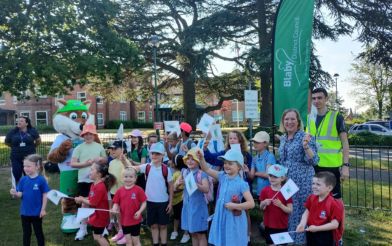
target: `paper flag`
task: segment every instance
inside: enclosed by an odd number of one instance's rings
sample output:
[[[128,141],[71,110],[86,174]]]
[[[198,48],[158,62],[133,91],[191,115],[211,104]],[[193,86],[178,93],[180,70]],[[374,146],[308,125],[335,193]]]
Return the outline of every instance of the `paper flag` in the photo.
[[[67,198],[69,197],[65,194],[59,191],[55,190],[51,189],[53,190],[50,190],[47,194],[47,198],[51,201],[56,205],[58,205],[58,204],[62,197],[63,198]]]
[[[184,182],[185,180],[185,186],[190,197],[197,189],[197,185],[192,172],[188,172],[190,173],[185,177]]]
[[[197,126],[202,132],[207,134],[209,131],[210,127],[215,121],[213,117],[206,113],[204,113]]]
[[[296,185],[292,179],[290,179],[284,184],[285,185],[281,187],[280,191],[286,200],[287,200],[295,194],[299,189],[297,185]]]
[[[177,133],[177,137],[179,137],[181,135],[180,124],[179,126],[179,121],[164,121],[164,124],[165,132],[170,134],[171,132],[175,132]]]
[[[12,172],[12,167],[11,169],[11,185],[12,187],[11,188],[16,190],[16,182]]]
[[[230,144],[230,149],[233,150],[241,152],[241,145],[239,144]]]
[[[214,140],[223,140],[223,137],[220,125],[218,124],[212,124],[210,127],[209,131],[211,135],[211,139]]]
[[[282,233],[270,234],[270,236],[274,244],[276,245],[290,243],[294,242],[292,238],[291,237],[288,232],[284,232]]]
[[[121,123],[117,132],[116,139],[121,140],[125,139],[124,138],[124,130],[123,123]]]
[[[93,208],[78,208],[76,221],[78,222],[82,221],[82,220],[87,218],[95,212],[95,209]]]

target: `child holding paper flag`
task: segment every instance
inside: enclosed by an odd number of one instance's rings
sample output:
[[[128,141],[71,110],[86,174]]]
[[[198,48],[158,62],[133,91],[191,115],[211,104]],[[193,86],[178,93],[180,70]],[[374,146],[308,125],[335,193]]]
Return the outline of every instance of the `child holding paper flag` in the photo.
[[[265,234],[264,236],[268,245],[273,245],[274,243],[269,235],[282,232],[287,232],[288,226],[288,217],[292,210],[292,200],[290,197],[287,201],[280,191],[283,183],[286,179],[286,175],[287,169],[279,164],[274,164],[269,167],[267,171],[269,179],[270,185],[264,188],[261,192],[259,197],[260,203],[260,207],[264,212],[264,216]]]
[[[307,245],[323,245],[328,246],[341,245],[341,241],[343,229],[343,205],[341,201],[335,199],[331,194],[331,192],[336,184],[336,179],[334,174],[328,171],[324,171],[316,174],[313,179],[312,186],[312,190],[313,194],[309,196],[305,204],[306,209],[296,230],[298,232],[306,232]]]
[[[96,210],[93,215],[90,216],[88,220],[88,224],[90,224],[92,228],[94,240],[101,246],[109,246],[109,243],[103,235],[102,235],[106,227],[109,223],[109,210],[108,191],[114,183],[116,179],[112,175],[108,173],[108,167],[105,165],[101,165],[94,163],[91,168],[90,172],[89,177],[94,182],[91,186],[88,198],[80,196],[75,198],[75,202],[87,205],[91,208],[95,208]]]

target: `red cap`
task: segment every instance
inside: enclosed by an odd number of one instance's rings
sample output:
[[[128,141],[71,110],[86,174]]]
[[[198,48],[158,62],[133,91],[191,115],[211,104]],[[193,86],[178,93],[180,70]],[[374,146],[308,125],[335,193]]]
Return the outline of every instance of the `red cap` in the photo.
[[[187,124],[189,123],[183,122],[180,124],[180,129],[187,133],[191,133],[192,132],[192,128],[191,125]]]

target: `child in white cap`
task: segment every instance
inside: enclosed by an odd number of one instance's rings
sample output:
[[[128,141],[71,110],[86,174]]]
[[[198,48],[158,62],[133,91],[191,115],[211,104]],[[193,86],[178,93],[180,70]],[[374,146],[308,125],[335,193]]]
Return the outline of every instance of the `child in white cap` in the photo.
[[[212,177],[219,181],[219,186],[215,209],[215,213],[213,217],[208,240],[208,243],[214,245],[247,245],[248,241],[248,227],[247,218],[245,210],[252,209],[254,206],[254,201],[250,191],[249,186],[245,180],[241,177],[240,172],[244,165],[244,158],[242,153],[238,150],[230,149],[224,155],[219,157],[220,160],[224,161],[223,170],[219,172],[208,167],[204,158],[202,151],[199,149],[197,153],[200,160],[200,166],[202,170]],[[243,197],[245,201],[241,203]]]
[[[286,200],[280,192],[279,192],[285,181],[286,177],[287,169],[279,164],[274,164],[269,167],[267,172],[269,178],[270,186],[265,187],[261,192],[259,197],[260,203],[260,209],[264,211],[264,218],[265,234],[264,236],[266,240],[267,245],[273,245],[273,242],[270,236],[271,234],[283,232],[287,232],[288,228],[288,217],[292,210],[292,197]]]

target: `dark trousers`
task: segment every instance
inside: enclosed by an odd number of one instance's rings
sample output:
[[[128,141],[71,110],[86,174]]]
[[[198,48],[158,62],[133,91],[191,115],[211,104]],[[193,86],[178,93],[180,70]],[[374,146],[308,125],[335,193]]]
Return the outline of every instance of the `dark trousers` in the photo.
[[[23,165],[24,157],[15,157],[11,156],[12,169],[12,173],[15,179],[17,185],[22,176],[22,174],[25,175],[23,168]]]
[[[42,226],[42,220],[43,219],[38,216],[25,216],[21,215],[22,226],[23,230],[23,245],[26,246],[30,246],[31,236],[32,231],[31,226],[32,225],[34,229],[35,234],[37,241],[37,245],[39,246],[43,246],[46,244],[45,243]]]

